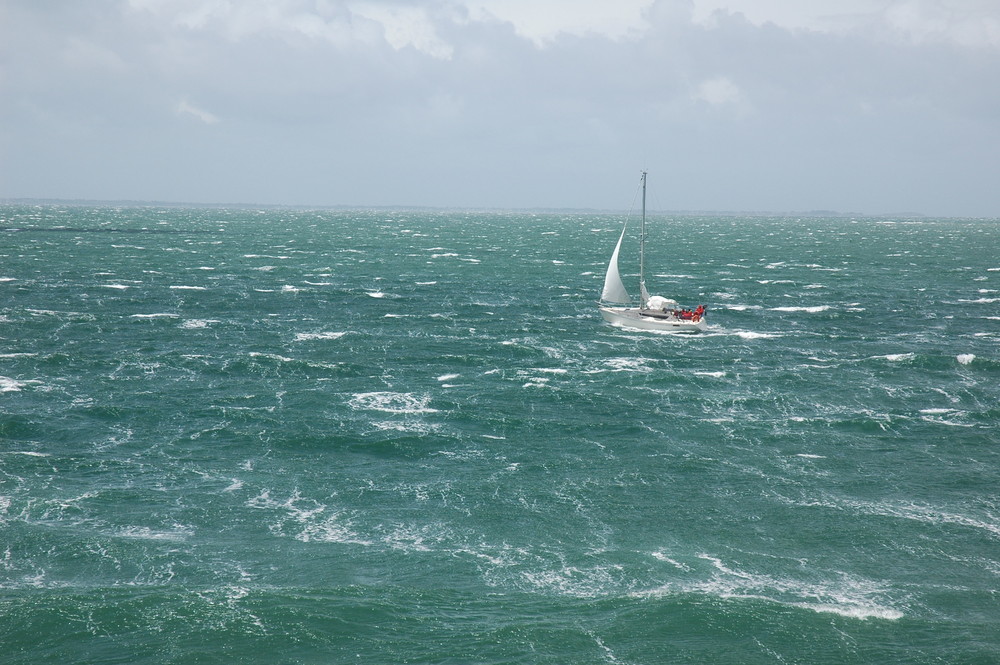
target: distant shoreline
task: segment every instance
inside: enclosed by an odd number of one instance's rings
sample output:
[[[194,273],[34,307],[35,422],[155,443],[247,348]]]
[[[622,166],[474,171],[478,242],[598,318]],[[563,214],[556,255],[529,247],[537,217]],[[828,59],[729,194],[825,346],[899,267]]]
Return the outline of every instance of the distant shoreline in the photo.
[[[199,209],[298,210],[365,211],[470,212],[533,214],[570,214],[593,215],[628,214],[627,210],[619,209],[526,207],[522,208],[425,206],[409,205],[328,205],[184,202],[151,200],[61,199],[53,198],[0,198],[0,205],[19,205],[144,208],[157,207]],[[877,218],[928,219],[939,217],[917,212],[879,213],[845,212],[829,210],[775,211],[751,210],[654,210],[648,211],[652,214],[666,215],[733,217],[749,216],[756,217],[774,217]],[[940,216],[947,219],[991,219],[991,217]]]

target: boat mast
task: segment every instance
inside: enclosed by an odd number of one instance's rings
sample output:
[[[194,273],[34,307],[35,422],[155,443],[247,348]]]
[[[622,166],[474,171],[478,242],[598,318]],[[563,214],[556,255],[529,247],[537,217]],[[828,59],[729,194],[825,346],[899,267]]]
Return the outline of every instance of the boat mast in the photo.
[[[647,291],[645,283],[644,268],[644,248],[646,236],[645,226],[646,218],[646,180],[647,172],[642,170],[641,174],[642,196],[642,212],[640,232],[640,269],[639,274],[640,280],[640,309],[646,309]]]

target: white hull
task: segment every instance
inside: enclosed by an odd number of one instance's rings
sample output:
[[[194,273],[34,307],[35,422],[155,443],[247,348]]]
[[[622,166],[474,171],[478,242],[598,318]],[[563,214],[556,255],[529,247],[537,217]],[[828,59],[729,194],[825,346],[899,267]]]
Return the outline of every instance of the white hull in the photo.
[[[671,316],[667,317],[642,314],[637,307],[611,307],[601,306],[600,311],[604,319],[612,324],[635,329],[662,331],[682,333],[697,333],[707,330],[707,323],[704,317],[697,321],[681,319]]]

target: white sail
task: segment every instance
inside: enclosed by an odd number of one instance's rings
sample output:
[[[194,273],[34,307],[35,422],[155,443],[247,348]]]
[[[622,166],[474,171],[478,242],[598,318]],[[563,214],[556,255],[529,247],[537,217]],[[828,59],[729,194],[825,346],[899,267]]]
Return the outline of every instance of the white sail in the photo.
[[[623,240],[627,226],[623,229],[610,260],[606,274],[604,286],[601,297],[603,301],[611,303],[626,303],[630,302],[630,298],[621,279],[618,268],[618,261],[619,253]]]

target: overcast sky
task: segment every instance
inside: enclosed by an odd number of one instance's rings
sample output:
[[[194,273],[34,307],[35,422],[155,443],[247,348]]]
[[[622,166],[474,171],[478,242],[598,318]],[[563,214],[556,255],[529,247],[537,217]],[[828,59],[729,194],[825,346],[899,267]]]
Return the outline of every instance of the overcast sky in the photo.
[[[656,207],[674,210],[798,211],[821,210],[883,214],[917,212],[931,215],[1000,216],[1000,0],[0,0],[0,197],[319,205],[627,209],[640,171],[647,168]]]

